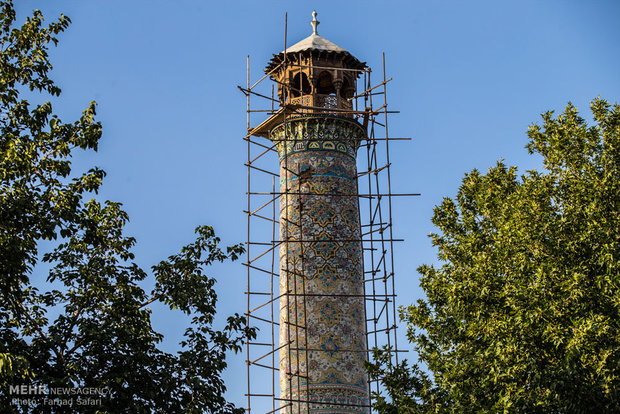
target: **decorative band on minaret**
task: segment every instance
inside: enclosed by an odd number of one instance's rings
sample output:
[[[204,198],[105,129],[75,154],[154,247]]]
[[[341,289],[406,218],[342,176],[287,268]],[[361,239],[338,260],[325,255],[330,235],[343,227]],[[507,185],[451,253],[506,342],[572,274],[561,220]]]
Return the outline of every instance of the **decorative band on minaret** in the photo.
[[[362,139],[366,137],[365,128],[353,117],[351,101],[355,94],[357,77],[366,66],[345,50],[317,34],[317,14],[313,13],[313,34],[271,59],[266,71],[278,84],[278,95],[281,107],[277,113],[254,130],[253,134],[265,134],[276,144],[280,160],[280,367],[280,399],[283,413],[369,413],[368,379],[364,367],[367,356],[363,260],[357,182],[356,153]]]

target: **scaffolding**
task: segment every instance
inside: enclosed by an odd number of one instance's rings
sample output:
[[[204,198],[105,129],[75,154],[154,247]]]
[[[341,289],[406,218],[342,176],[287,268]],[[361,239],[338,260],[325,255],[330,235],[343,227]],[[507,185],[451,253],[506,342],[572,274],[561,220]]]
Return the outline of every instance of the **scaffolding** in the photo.
[[[280,338],[279,302],[285,302],[289,314],[298,315],[298,308],[305,317],[306,297],[313,295],[306,292],[302,273],[281,294],[279,279],[280,272],[295,273],[296,269],[290,269],[287,261],[282,269],[277,250],[290,241],[286,234],[283,238],[280,231],[281,220],[291,222],[288,216],[280,217],[279,204],[300,193],[300,189],[286,187],[284,191],[279,187],[280,173],[277,148],[279,143],[268,139],[265,132],[274,125],[292,116],[318,112],[352,118],[364,126],[368,135],[358,144],[358,193],[351,195],[358,200],[361,222],[361,240],[329,240],[333,242],[361,242],[362,250],[364,285],[363,293],[366,328],[366,351],[368,360],[373,349],[387,347],[396,363],[400,359],[396,332],[397,321],[393,243],[403,241],[394,237],[392,214],[392,198],[420,195],[411,193],[394,193],[392,187],[390,153],[390,144],[395,141],[407,141],[411,138],[389,136],[388,118],[399,111],[388,110],[387,92],[391,78],[386,78],[385,54],[382,55],[382,76],[376,84],[372,83],[370,68],[337,70],[352,71],[363,81],[362,90],[342,105],[336,105],[325,98],[323,106],[309,106],[303,95],[284,103],[274,92],[274,83],[269,81],[270,74],[284,67],[284,73],[295,73],[302,65],[287,60],[286,20],[285,19],[284,60],[252,84],[250,80],[250,59],[248,55],[246,87],[238,86],[246,97],[246,134],[247,158],[245,165],[247,172],[247,202],[245,211],[247,222],[246,257],[246,316],[249,325],[259,327],[258,337],[246,344],[247,413],[287,413],[294,407],[305,407],[304,412],[309,412],[309,398],[280,398],[279,352],[289,352],[287,372],[290,389],[304,386],[304,367],[308,367],[308,351],[322,351],[308,348],[304,342],[307,323],[300,321],[288,335],[295,334],[296,338]],[[380,383],[369,381],[368,394],[381,392]],[[301,245],[302,255],[305,243],[317,243],[313,240],[294,240]],[[294,93],[286,81],[282,86],[285,94]],[[305,197],[320,195],[304,192]]]

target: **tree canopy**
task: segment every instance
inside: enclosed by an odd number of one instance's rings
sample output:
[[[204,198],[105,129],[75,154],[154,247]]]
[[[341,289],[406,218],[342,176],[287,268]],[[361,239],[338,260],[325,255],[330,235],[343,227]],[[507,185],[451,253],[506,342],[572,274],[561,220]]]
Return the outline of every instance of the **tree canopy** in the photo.
[[[485,174],[475,170],[465,175],[455,199],[446,198],[435,209],[432,221],[439,231],[431,236],[441,262],[440,266],[423,265],[418,269],[426,298],[400,311],[408,326],[408,337],[419,354],[419,364],[390,365],[385,353],[378,352],[370,370],[372,378],[381,378],[390,398],[375,397],[375,404],[381,413],[465,413],[612,413],[620,410],[620,107],[596,98],[591,105],[594,124],[589,126],[571,103],[558,117],[552,111],[542,115],[542,125],[532,125],[528,131],[528,152],[542,156],[544,172],[530,171],[519,177],[516,169],[499,162]]]
[[[41,12],[35,10],[22,26],[18,26],[12,1],[2,0],[0,4],[0,406],[16,412],[206,412],[210,413],[245,412],[224,399],[225,386],[221,377],[227,351],[239,351],[243,341],[255,335],[254,329],[247,327],[245,318],[235,313],[220,331],[213,327],[217,297],[214,290],[215,278],[206,275],[207,267],[214,262],[237,258],[243,251],[241,244],[224,248],[210,226],[196,228],[197,239],[147,271],[136,265],[132,248],[137,241],[123,232],[128,217],[119,203],[93,199],[106,173],[97,168],[75,174],[70,158],[80,150],[96,150],[102,134],[101,125],[95,119],[95,102],[91,103],[76,122],[66,123],[54,115],[50,101],[33,106],[21,96],[28,90],[56,98],[62,92],[48,75],[52,67],[48,54],[49,45],[58,43],[57,35],[69,27],[70,19],[65,16],[46,26]],[[37,394],[33,406],[14,404],[13,399],[18,385],[73,388],[97,388],[106,390],[94,406],[79,407],[75,396],[72,407],[49,406]],[[157,347],[163,337],[151,325],[151,306],[158,302],[192,317],[177,354],[166,353]],[[56,240],[50,251],[41,251],[42,240]],[[47,263],[50,272],[43,276],[39,260]],[[154,288],[147,292],[143,286],[149,278]]]

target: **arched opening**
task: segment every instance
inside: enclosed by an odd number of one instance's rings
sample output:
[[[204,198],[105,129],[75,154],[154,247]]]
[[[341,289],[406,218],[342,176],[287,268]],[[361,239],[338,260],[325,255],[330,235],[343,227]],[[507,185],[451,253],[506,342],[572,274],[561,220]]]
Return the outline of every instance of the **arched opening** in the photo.
[[[301,71],[293,76],[291,83],[291,97],[298,97],[302,95],[307,95],[311,93],[311,87],[310,83],[306,74]]]
[[[336,93],[335,87],[334,87],[331,73],[327,71],[324,71],[319,74],[318,78],[317,87],[317,93],[325,95],[334,94]]]
[[[352,87],[351,82],[347,76],[346,75],[343,79],[342,88],[341,86],[340,96],[344,99],[349,99],[354,95],[354,91]]]

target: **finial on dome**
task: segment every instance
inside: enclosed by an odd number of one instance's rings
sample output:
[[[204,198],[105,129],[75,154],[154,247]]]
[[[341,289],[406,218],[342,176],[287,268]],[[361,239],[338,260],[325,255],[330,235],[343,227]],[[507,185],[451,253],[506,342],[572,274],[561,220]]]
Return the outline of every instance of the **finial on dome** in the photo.
[[[316,19],[317,13],[316,11],[313,11],[312,16],[313,16],[313,20],[309,23],[313,26],[313,33],[314,35],[318,35],[317,28],[317,26],[321,23]]]

